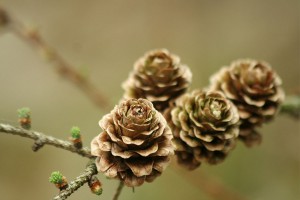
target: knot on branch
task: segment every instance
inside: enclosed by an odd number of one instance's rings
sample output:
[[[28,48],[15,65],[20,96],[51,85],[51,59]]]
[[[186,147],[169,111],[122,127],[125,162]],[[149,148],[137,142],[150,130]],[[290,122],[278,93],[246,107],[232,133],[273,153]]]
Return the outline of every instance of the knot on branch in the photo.
[[[37,139],[32,146],[32,149],[35,153],[37,151],[44,146],[45,142],[45,139],[43,138],[39,139]]]

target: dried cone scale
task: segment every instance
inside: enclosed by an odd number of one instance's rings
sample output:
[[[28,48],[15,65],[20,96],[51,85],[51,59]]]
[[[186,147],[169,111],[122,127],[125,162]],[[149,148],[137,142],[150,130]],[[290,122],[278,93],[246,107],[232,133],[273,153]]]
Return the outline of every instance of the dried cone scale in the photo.
[[[157,111],[154,108],[151,102],[145,99],[130,99],[120,103],[113,111],[102,118],[99,123],[101,128],[103,129],[103,132],[93,139],[91,143],[91,149],[92,155],[97,156],[96,165],[99,172],[103,172],[107,177],[114,178],[118,178],[130,187],[138,186],[145,182],[152,182],[156,177],[160,175],[170,162],[170,156],[174,154],[174,146],[171,141],[173,137],[171,131],[162,115]]]
[[[159,111],[163,111],[169,104],[169,102],[173,100],[185,92],[188,88],[191,82],[192,76],[190,69],[187,66],[180,63],[180,59],[178,56],[171,54],[165,48],[160,50],[155,50],[148,52],[142,57],[135,62],[134,66],[134,70],[130,74],[128,79],[123,83],[123,87],[125,91],[124,97],[125,99],[132,98],[143,98],[147,99],[152,102],[155,108]]]
[[[232,62],[229,67],[224,67],[217,73],[211,77],[211,89],[222,91],[226,96],[229,99],[237,106],[239,112],[241,123],[241,130],[239,138],[244,141],[247,146],[251,146],[255,143],[259,143],[262,137],[253,129],[261,124],[270,120],[274,117],[278,110],[278,108],[284,99],[284,93],[281,87],[281,80],[268,63],[249,59],[243,59]]]
[[[230,150],[234,148],[239,131],[238,123],[239,119],[238,112],[235,106],[220,92],[194,90],[193,92],[185,94],[175,101],[173,108],[167,109],[164,114],[174,134],[174,142],[176,146],[176,153],[179,165],[181,164],[191,170],[197,168],[203,161],[212,164],[216,164],[224,160]]]

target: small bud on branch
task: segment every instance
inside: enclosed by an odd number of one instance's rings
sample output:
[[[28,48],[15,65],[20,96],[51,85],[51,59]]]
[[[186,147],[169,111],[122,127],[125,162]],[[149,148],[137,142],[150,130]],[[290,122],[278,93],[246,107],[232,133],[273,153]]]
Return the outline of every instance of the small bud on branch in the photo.
[[[75,127],[75,126],[71,128],[71,137],[68,139],[73,143],[74,147],[76,147],[78,149],[82,148],[82,141],[80,132],[81,132],[79,127]]]
[[[93,193],[97,195],[101,195],[103,190],[102,187],[102,185],[98,178],[95,176],[91,176],[93,177],[89,180],[88,184],[92,192]]]
[[[64,188],[68,187],[68,184],[65,176],[64,176],[58,171],[54,171],[49,178],[49,182],[53,183],[53,185],[54,183],[56,187],[61,190],[66,189]]]
[[[31,127],[31,112],[29,108],[25,107],[18,110],[18,112],[19,122],[22,128],[29,130]]]

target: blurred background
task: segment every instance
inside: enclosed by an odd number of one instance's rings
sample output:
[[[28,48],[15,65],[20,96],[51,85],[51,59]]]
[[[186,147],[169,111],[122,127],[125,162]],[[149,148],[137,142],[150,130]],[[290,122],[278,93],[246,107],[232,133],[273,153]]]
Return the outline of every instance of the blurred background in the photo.
[[[207,86],[209,77],[221,67],[238,58],[253,58],[269,62],[281,77],[287,95],[300,90],[300,45],[299,0],[257,0],[247,1],[233,0],[219,1],[189,0],[185,1],[167,0],[140,1],[128,0],[124,1],[74,0],[0,0],[0,5],[7,9],[29,27],[36,28],[44,36],[45,40],[76,68],[88,76],[110,100],[111,106],[108,110],[101,110],[95,105],[76,87],[56,73],[52,65],[48,63],[28,45],[14,34],[1,30],[0,37],[0,122],[17,125],[17,108],[28,106],[32,111],[33,129],[64,139],[68,138],[70,128],[75,125],[81,127],[84,145],[89,146],[89,142],[101,131],[97,123],[104,114],[111,110],[124,93],[120,86],[127,77],[135,60],[149,50],[157,48],[166,48],[181,57],[181,61],[189,66],[193,73],[192,89]],[[236,148],[223,163],[216,166],[203,165],[195,171],[179,171],[172,167],[167,168],[163,175],[150,184],[146,184],[135,189],[135,193],[129,188],[123,189],[120,199],[129,200],[175,199],[208,200],[213,199],[204,192],[200,182],[206,182],[202,175],[216,179],[230,189],[251,200],[279,200],[286,199],[293,200],[300,199],[300,122],[285,116],[278,116],[275,120],[260,129],[264,136],[262,144],[250,149],[239,143]],[[46,146],[36,153],[31,151],[32,140],[0,133],[0,200],[39,199],[50,199],[59,192],[48,180],[52,171],[59,170],[71,181],[85,169],[87,159],[57,148]],[[91,194],[86,185],[68,199],[73,200],[86,199],[111,199],[118,184],[116,180],[107,180],[104,176],[99,175],[104,191],[101,197]],[[171,164],[176,166],[176,161]]]

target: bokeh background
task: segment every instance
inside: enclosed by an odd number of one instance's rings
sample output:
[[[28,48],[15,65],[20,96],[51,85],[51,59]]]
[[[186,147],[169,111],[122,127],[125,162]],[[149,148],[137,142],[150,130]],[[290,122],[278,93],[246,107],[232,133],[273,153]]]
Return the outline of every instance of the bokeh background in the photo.
[[[206,86],[210,75],[236,58],[253,58],[268,61],[283,79],[284,87],[287,94],[299,91],[300,61],[299,0],[254,0],[250,1],[232,0],[187,0],[141,1],[127,0],[123,1],[75,0],[1,0],[0,4],[6,8],[29,27],[37,28],[51,46],[76,68],[86,74],[110,100],[111,105],[116,104],[122,95],[121,83],[127,78],[135,60],[149,50],[163,47],[180,56],[182,61],[190,67],[193,73],[192,89]],[[272,122],[260,129],[264,136],[262,145],[250,149],[239,143],[224,163],[216,166],[203,165],[195,171],[179,173],[170,166],[162,176],[152,183],[137,187],[134,194],[130,188],[123,189],[120,199],[141,200],[168,199],[211,200],[210,196],[203,192],[202,186],[196,183],[204,182],[202,174],[222,182],[225,186],[251,200],[279,200],[286,199],[293,200],[300,199],[300,122],[285,116],[279,116]],[[89,145],[89,141],[101,131],[97,122],[107,111],[99,109],[77,88],[57,74],[52,66],[47,62],[29,46],[13,34],[0,30],[0,121],[17,125],[17,109],[24,106],[30,107],[32,111],[33,129],[61,138],[68,138],[70,128],[75,125],[80,127],[83,133],[84,145]],[[39,199],[51,199],[59,191],[47,181],[52,171],[59,170],[71,181],[84,170],[87,159],[47,145],[35,154],[31,150],[32,140],[0,133],[0,200]],[[101,197],[91,194],[87,186],[83,187],[73,195],[69,199],[111,199],[119,182],[99,176],[105,189]]]

